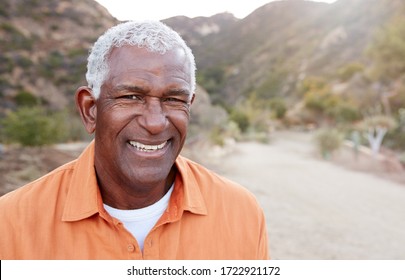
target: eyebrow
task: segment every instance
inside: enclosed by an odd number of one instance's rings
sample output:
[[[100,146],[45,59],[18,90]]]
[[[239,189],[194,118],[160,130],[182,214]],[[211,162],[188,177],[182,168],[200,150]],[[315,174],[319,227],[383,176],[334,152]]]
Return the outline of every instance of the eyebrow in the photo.
[[[149,90],[151,89],[140,86],[134,85],[129,85],[124,84],[120,85],[117,85],[114,89],[114,91],[119,91],[117,92],[123,91],[137,93],[143,94],[147,94],[151,91]],[[178,88],[171,88],[169,89],[163,93],[163,96],[189,96],[191,95],[189,90],[188,89]]]
[[[172,88],[174,89],[170,89],[164,93],[164,96],[172,95],[177,96],[184,95],[189,96],[190,94],[190,92],[188,90],[180,88]]]
[[[124,85],[119,85],[114,88],[114,91],[126,91],[130,92],[145,93],[149,92],[150,91],[146,88],[140,86],[128,85],[122,84]]]

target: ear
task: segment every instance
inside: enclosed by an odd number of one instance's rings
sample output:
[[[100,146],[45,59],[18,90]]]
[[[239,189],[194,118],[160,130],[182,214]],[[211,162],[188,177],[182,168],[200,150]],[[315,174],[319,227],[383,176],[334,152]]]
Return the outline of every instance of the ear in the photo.
[[[190,100],[190,105],[193,104],[195,97],[195,93],[192,93],[191,102]]]
[[[77,89],[75,96],[75,100],[77,109],[78,109],[81,116],[82,121],[87,132],[92,135],[96,129],[96,123],[97,111],[96,100],[92,94],[92,91],[88,86],[84,86]]]

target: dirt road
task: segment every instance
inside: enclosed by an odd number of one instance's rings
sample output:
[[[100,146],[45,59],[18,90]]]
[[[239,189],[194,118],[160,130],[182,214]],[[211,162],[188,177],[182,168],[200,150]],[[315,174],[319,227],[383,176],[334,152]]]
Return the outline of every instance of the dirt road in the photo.
[[[247,143],[236,144],[234,151],[225,158],[221,165],[221,173],[245,186],[255,193],[265,212],[268,225],[271,255],[272,259],[405,259],[405,185],[386,180],[372,175],[353,171],[316,158],[308,136],[294,133],[279,133],[272,138],[271,144]]]

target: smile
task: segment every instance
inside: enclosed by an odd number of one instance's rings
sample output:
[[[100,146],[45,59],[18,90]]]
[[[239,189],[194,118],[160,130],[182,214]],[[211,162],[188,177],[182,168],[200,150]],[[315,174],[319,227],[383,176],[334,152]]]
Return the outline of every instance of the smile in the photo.
[[[161,150],[166,146],[167,142],[167,141],[164,142],[158,145],[147,145],[139,142],[133,141],[129,141],[129,144],[134,147],[139,151],[146,152],[154,152],[160,150]]]

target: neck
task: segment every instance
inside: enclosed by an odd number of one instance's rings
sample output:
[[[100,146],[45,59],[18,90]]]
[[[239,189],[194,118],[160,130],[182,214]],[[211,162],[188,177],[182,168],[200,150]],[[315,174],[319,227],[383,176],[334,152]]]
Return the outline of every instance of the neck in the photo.
[[[103,176],[97,175],[98,183],[102,198],[104,203],[114,208],[125,210],[144,208],[153,204],[162,198],[167,192],[173,184],[177,172],[175,167],[173,167],[164,181],[145,185],[141,185],[133,184],[129,185],[115,182],[110,180],[103,180]],[[100,172],[101,175],[106,173]]]

